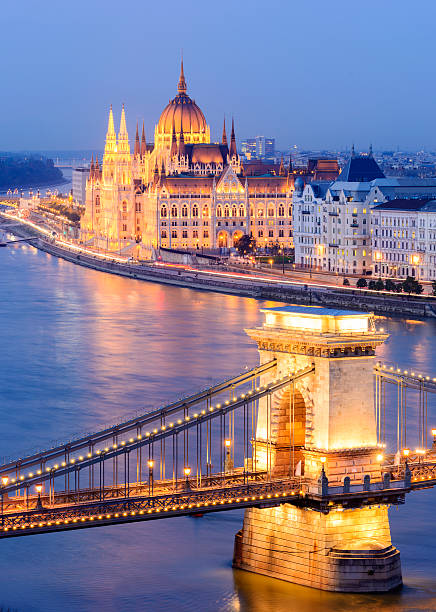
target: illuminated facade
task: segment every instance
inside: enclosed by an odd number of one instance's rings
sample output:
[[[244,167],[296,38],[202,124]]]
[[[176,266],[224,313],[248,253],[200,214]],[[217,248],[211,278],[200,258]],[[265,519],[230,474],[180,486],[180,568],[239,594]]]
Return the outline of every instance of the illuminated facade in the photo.
[[[188,95],[182,63],[177,95],[165,108],[155,128],[154,144],[147,144],[143,128],[141,140],[137,128],[133,155],[130,151],[124,106],[122,112],[118,137],[115,132],[112,108],[109,117],[104,156],[101,165],[98,160],[92,163],[86,190],[86,209],[81,221],[81,237],[83,242],[112,250],[128,250],[137,245],[148,254],[153,247],[180,248],[205,248],[232,247],[243,234],[253,234],[259,246],[278,244],[285,247],[293,247],[292,216],[292,195],[294,187],[294,173],[282,165],[274,170],[254,175],[246,173],[237,150],[234,126],[232,121],[231,138],[228,144],[225,122],[220,143],[211,143],[210,129],[201,110]]]

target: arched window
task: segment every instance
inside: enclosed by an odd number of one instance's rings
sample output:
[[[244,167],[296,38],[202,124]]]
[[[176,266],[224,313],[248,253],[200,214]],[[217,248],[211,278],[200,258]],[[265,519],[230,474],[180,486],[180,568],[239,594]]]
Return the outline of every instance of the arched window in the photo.
[[[127,212],[127,202],[125,201],[123,201],[122,206],[122,212],[125,213]]]
[[[171,216],[173,217],[177,217],[178,215],[177,206],[175,205],[173,205],[171,209]]]
[[[260,218],[262,218],[264,215],[264,211],[262,207],[259,207],[257,212],[257,216]]]
[[[101,196],[97,195],[95,200],[95,204],[96,208],[99,208],[100,206],[100,197]]]
[[[161,233],[161,237],[162,239],[166,239],[167,238],[167,234],[166,230],[162,230]]]
[[[275,212],[274,208],[270,205],[268,209],[268,216],[270,217],[274,217],[275,213]]]
[[[222,217],[222,209],[220,205],[217,206],[217,211],[216,213],[217,217]]]
[[[209,210],[207,205],[204,205],[203,207],[202,216],[204,217],[208,217],[209,215]]]
[[[284,209],[283,205],[280,205],[278,209],[278,216],[280,217],[284,217]]]
[[[224,217],[229,217],[229,206],[227,205],[225,205],[224,210]]]
[[[192,216],[194,217],[198,217],[198,207],[195,203],[192,210]]]
[[[182,217],[187,217],[188,215],[188,209],[186,204],[183,204],[182,209]]]
[[[166,218],[167,216],[167,208],[165,205],[161,207],[161,216],[162,218]]]
[[[243,205],[240,205],[239,210],[239,215],[240,217],[244,217],[245,215],[245,210]]]
[[[233,205],[232,208],[232,217],[236,217],[237,215],[237,209],[236,205]]]
[[[253,207],[250,207],[250,216],[253,217],[254,215],[254,211]]]
[[[288,216],[291,217],[292,217],[292,206],[289,206],[288,211]]]
[[[172,230],[171,234],[172,238],[177,238],[177,232],[176,230]]]

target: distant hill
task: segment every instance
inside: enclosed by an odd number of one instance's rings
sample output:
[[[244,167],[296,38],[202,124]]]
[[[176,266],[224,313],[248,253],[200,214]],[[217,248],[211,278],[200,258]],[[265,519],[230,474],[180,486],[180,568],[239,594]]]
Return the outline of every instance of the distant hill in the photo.
[[[64,180],[63,174],[59,168],[54,167],[53,160],[42,157],[34,157],[14,156],[0,153],[0,190],[4,190],[18,188],[26,188],[40,185],[61,184]]]

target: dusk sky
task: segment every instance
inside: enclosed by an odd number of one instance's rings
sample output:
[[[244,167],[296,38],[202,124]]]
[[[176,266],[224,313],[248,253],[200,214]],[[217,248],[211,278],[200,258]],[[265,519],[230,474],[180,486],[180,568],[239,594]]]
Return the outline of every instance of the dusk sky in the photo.
[[[117,124],[124,101],[131,141],[137,120],[145,120],[147,139],[152,141],[154,126],[168,100],[176,95],[181,49],[183,53],[189,95],[196,100],[210,125],[213,140],[219,139],[224,112],[229,122],[234,114],[238,140],[261,134],[276,137],[278,148],[285,149],[295,144],[303,148],[348,148],[353,141],[358,149],[366,149],[371,141],[376,148],[436,149],[435,113],[436,109],[435,42],[436,1],[368,0],[359,3],[348,0],[221,1],[212,3],[202,0],[166,0],[162,2],[143,0],[77,0],[70,2],[56,0],[2,0],[1,18],[2,93],[0,103],[0,150],[73,149],[99,149],[103,146],[109,106],[113,104]]]

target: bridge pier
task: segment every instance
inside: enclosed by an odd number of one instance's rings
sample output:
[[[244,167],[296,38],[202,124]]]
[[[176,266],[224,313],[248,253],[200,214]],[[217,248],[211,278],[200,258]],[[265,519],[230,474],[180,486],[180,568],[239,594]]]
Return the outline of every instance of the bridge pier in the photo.
[[[307,586],[329,591],[352,592],[383,592],[391,590],[401,585],[401,574],[400,553],[391,544],[387,506],[350,510],[334,510],[326,514],[311,509],[285,504],[274,508],[246,509],[243,528],[235,537],[234,567]]]
[[[266,317],[264,326],[246,331],[258,344],[261,363],[277,358],[277,372],[263,376],[273,378],[305,371],[312,365],[314,371],[295,381],[288,392],[260,400],[254,452],[256,466],[267,471],[271,477],[301,476],[301,489],[307,496],[294,504],[246,509],[242,531],[235,538],[234,566],[243,569],[303,585],[331,591],[352,592],[380,592],[392,590],[402,584],[400,553],[391,544],[387,503],[371,504],[370,495],[361,507],[349,508],[329,498],[328,485],[353,487],[365,491],[369,482],[383,482],[381,449],[378,445],[373,397],[373,362],[376,348],[388,337],[376,331],[371,314],[319,308],[291,306],[264,310]],[[318,510],[311,501],[318,496],[320,503]]]

